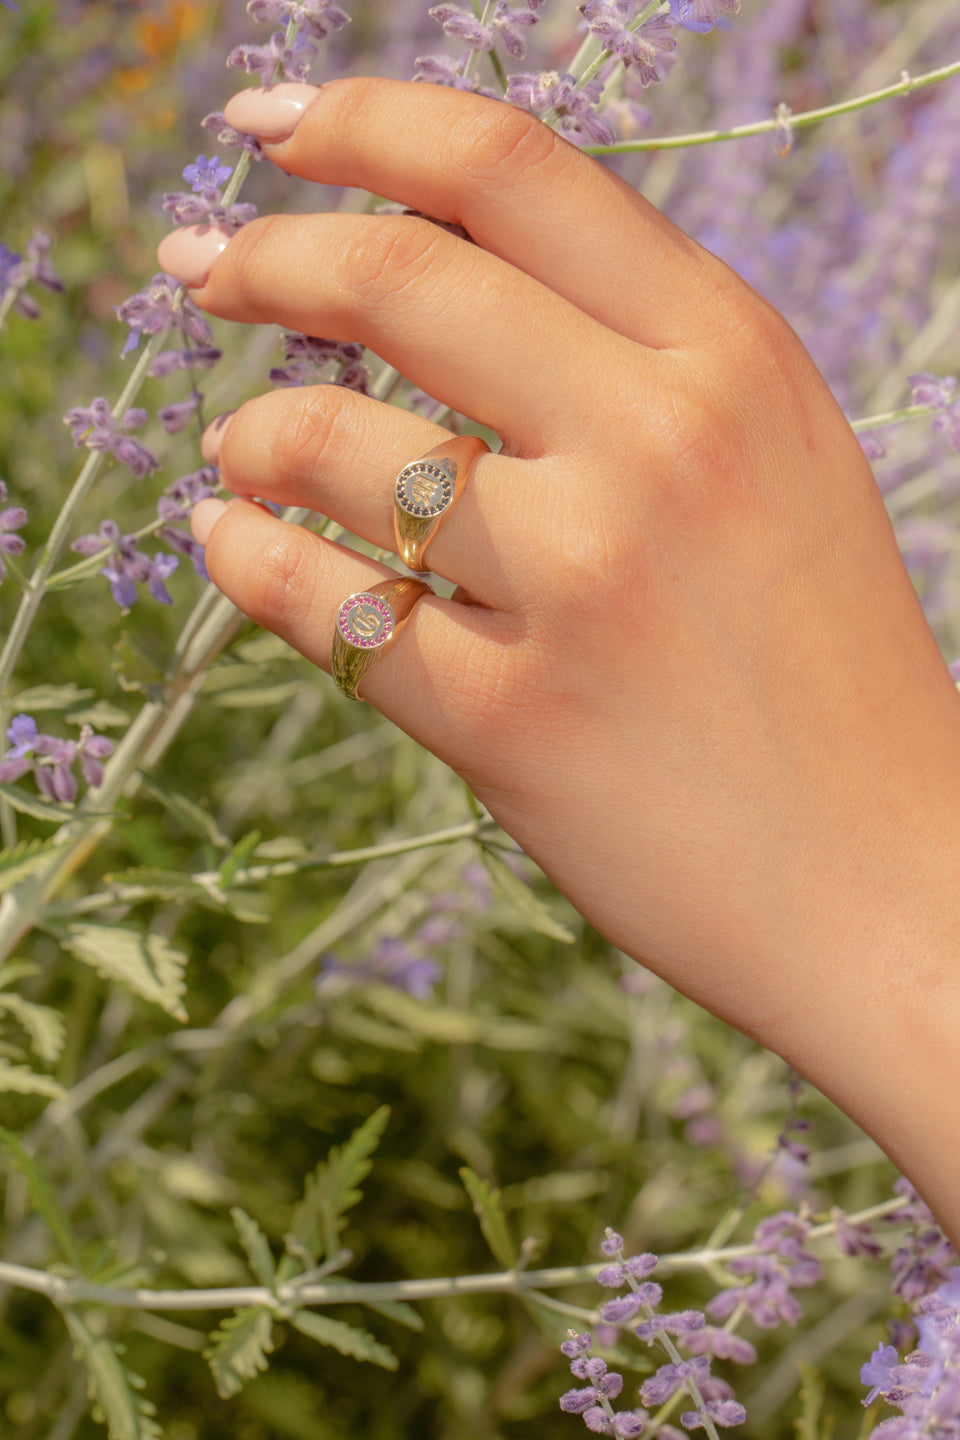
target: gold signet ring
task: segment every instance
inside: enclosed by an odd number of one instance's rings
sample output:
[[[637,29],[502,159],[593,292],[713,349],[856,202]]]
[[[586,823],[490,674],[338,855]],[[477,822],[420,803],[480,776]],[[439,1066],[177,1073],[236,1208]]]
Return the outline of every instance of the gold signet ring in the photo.
[[[394,526],[397,553],[411,570],[423,572],[429,568],[425,562],[425,553],[433,537],[448,517],[463,490],[471,468],[482,453],[491,449],[480,437],[470,435],[450,438],[420,458],[404,466],[396,480],[394,494]]]
[[[335,683],[342,693],[353,700],[359,700],[358,687],[365,674],[394,642],[410,616],[415,605],[424,595],[433,593],[429,586],[419,580],[400,576],[374,585],[368,590],[350,595],[339,605],[332,647],[332,672]]]

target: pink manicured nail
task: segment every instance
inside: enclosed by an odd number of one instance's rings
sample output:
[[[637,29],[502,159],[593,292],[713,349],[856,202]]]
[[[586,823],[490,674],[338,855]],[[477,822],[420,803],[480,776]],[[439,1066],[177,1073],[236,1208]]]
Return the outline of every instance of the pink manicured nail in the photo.
[[[233,96],[226,104],[224,114],[229,125],[242,132],[254,135],[266,142],[277,142],[289,138],[307,109],[319,92],[316,86],[293,83],[281,83],[268,88],[258,87],[246,89]]]
[[[228,423],[235,411],[228,411],[217,416],[206,428],[201,439],[201,455],[206,462],[211,465],[217,465],[224,433]]]
[[[196,541],[202,546],[206,546],[211,532],[218,521],[228,508],[226,503],[222,500],[217,498],[208,498],[198,502],[191,514],[191,530]]]
[[[171,275],[189,287],[197,288],[204,285],[215,262],[236,232],[208,226],[184,227],[173,231],[160,242],[157,252],[159,263],[163,271]]]

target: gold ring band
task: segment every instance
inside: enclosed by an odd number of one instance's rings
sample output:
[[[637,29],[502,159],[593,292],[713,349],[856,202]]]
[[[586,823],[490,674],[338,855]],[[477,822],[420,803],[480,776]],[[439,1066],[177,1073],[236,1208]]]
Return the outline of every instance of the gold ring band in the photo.
[[[424,557],[428,546],[460,497],[473,464],[490,447],[479,437],[470,435],[451,438],[404,467],[397,478],[394,491],[394,525],[397,553],[410,569],[420,572],[429,570]]]
[[[432,594],[430,587],[420,580],[399,576],[348,596],[338,608],[332,651],[332,675],[337,686],[347,698],[359,701],[358,686],[367,672],[393,643],[409,618],[416,603],[426,594]]]

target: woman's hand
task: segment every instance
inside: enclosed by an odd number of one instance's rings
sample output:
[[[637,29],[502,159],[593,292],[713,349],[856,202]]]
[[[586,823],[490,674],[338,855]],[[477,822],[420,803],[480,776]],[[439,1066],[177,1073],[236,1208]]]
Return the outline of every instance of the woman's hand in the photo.
[[[503,449],[478,461],[461,500],[430,546],[431,567],[459,587],[452,599],[421,599],[403,635],[363,681],[363,696],[450,765],[595,927],[710,1009],[782,1053],[876,1134],[935,1203],[945,1184],[931,1171],[923,1112],[936,1093],[934,1055],[952,1067],[957,1003],[951,956],[960,924],[960,703],[904,571],[883,505],[856,439],[793,331],[757,294],[606,170],[520,110],[449,89],[384,81],[351,80],[235,96],[227,117],[244,130],[294,132],[264,149],[286,172],[370,191],[468,230],[474,245],[417,216],[332,214],[262,218],[233,235],[176,232],[160,246],[161,265],[187,282],[198,305],[219,316],[363,343],[427,392],[501,436]],[[392,485],[399,470],[449,434],[426,420],[343,388],[283,389],[243,405],[218,433],[222,481],[233,493],[316,509],[377,546],[392,548]],[[339,602],[391,572],[243,501],[203,503],[195,514],[211,577],[244,610],[327,670]]]

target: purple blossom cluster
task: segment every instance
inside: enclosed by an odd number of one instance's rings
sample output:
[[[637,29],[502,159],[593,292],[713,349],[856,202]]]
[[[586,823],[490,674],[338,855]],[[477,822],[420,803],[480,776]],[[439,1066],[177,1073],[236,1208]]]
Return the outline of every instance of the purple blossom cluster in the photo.
[[[960,452],[960,396],[956,395],[957,379],[953,376],[936,377],[926,371],[907,376],[907,384],[911,388],[912,403],[931,406],[936,410],[931,424],[934,432],[946,435],[953,447]]]
[[[118,417],[113,416],[108,400],[99,396],[88,406],[74,406],[62,417],[70,429],[75,446],[85,445],[92,450],[111,453],[116,459],[127,466],[137,479],[144,478],[159,468],[159,462],[154,453],[129,433],[141,427],[148,418],[147,410],[132,407]]]
[[[122,534],[116,522],[111,519],[102,521],[97,532],[78,537],[71,546],[75,553],[85,557],[104,554],[106,563],[99,572],[109,581],[113,599],[125,613],[131,609],[138,597],[138,586],[145,585],[154,599],[163,604],[174,603],[165,582],[179,566],[181,555],[189,558],[197,574],[207,580],[203,547],[186,532],[175,528],[177,524],[187,521],[195,503],[215,495],[218,484],[218,473],[215,467],[205,466],[194,472],[180,477],[167,486],[157,503],[158,518],[164,522],[156,532],[157,538],[169,546],[176,554],[161,550],[150,556],[140,549],[140,538],[134,534]]]
[[[642,86],[662,81],[666,75],[677,45],[674,31],[676,22],[673,15],[655,14],[635,27],[628,24],[638,8],[631,0],[587,0],[580,8],[587,21],[590,31],[598,36],[605,48],[618,58],[629,71],[634,69]]]
[[[164,194],[162,207],[171,214],[177,225],[200,225],[223,226],[237,229],[257,217],[257,206],[243,201],[225,204],[221,188],[233,173],[233,168],[221,164],[218,156],[207,157],[201,154],[183,169],[182,177],[192,187],[190,192],[178,191]]]
[[[323,956],[313,987],[318,995],[337,993],[373,982],[392,986],[420,999],[429,999],[444,973],[442,964],[432,952],[450,945],[463,933],[465,913],[468,909],[477,912],[489,908],[492,898],[490,879],[482,864],[473,861],[461,869],[462,888],[441,892],[432,897],[430,912],[410,941],[393,936],[381,937],[368,956],[360,961],[345,962],[331,954]]]
[[[257,21],[294,27],[291,39],[288,29],[276,30],[265,44],[241,44],[231,51],[227,61],[228,67],[242,69],[257,77],[261,84],[270,84],[280,80],[303,82],[319,52],[320,41],[349,23],[351,17],[331,0],[249,0],[247,10]]]
[[[117,317],[129,327],[122,355],[137,348],[143,335],[165,334],[174,330],[179,331],[182,348],[165,350],[151,362],[148,373],[153,378],[160,378],[179,370],[208,370],[222,355],[213,345],[213,332],[210,323],[188,296],[177,298],[182,288],[174,278],[161,273],[156,275],[145,289],[132,295],[117,308]]]
[[[22,553],[25,547],[25,541],[17,532],[27,523],[28,517],[27,511],[22,506],[12,506],[0,510],[0,583],[5,578],[6,572],[3,556],[11,557]],[[8,492],[6,484],[0,479],[0,505],[6,506]]]
[[[760,1329],[778,1328],[781,1323],[795,1324],[803,1312],[793,1290],[814,1286],[822,1277],[822,1264],[805,1246],[812,1223],[800,1214],[786,1210],[762,1220],[753,1234],[751,1254],[730,1260],[726,1266],[732,1274],[743,1277],[743,1282],[720,1291],[708,1304],[707,1311],[713,1319],[726,1320],[742,1306]]]
[[[615,1263],[602,1267],[596,1279],[607,1289],[629,1288],[627,1293],[602,1305],[600,1313],[605,1326],[631,1325],[638,1338],[649,1344],[660,1343],[669,1358],[640,1387],[640,1407],[616,1412],[612,1403],[622,1392],[623,1378],[592,1352],[593,1336],[570,1331],[561,1349],[570,1361],[571,1374],[588,1383],[565,1393],[560,1400],[561,1410],[581,1415],[589,1431],[622,1438],[640,1436],[650,1419],[650,1408],[664,1405],[677,1391],[686,1390],[695,1407],[681,1413],[681,1423],[686,1430],[740,1425],[747,1414],[725,1381],[711,1374],[711,1356],[748,1363],[756,1359],[754,1348],[737,1336],[707,1327],[705,1315],[693,1310],[659,1314],[663,1288],[649,1278],[659,1262],[655,1255],[646,1253],[625,1257],[623,1238],[608,1227],[601,1249]],[[661,1425],[657,1433],[666,1440],[680,1433]]]
[[[52,243],[50,237],[40,231],[35,231],[28,241],[23,254],[15,252],[0,241],[0,302],[10,291],[14,292],[12,308],[26,319],[38,319],[42,311],[35,298],[27,292],[27,287],[34,282],[55,293],[61,293],[64,288],[63,282],[49,258]]]
[[[361,344],[350,342],[344,343],[296,333],[284,333],[282,339],[285,365],[270,369],[269,378],[275,385],[287,387],[317,384],[323,377],[335,384],[368,394],[369,370],[362,360],[364,348]],[[328,371],[331,361],[334,366],[332,381]]]
[[[40,733],[35,718],[22,713],[14,717],[6,732],[10,747],[0,762],[0,784],[12,783],[32,770],[38,788],[45,797],[56,803],[71,804],[77,799],[78,783],[74,768],[78,763],[82,777],[88,786],[98,787],[103,781],[103,761],[112,754],[114,747],[109,738],[95,733],[89,725],[82,725],[78,740],[74,741]]]
[[[960,1435],[960,1267],[954,1267],[937,1287],[918,1301],[915,1314],[918,1337],[916,1348],[902,1360],[895,1346],[881,1343],[861,1370],[861,1383],[871,1387],[863,1402],[865,1407],[881,1396],[902,1413],[882,1422],[871,1434],[884,1440],[954,1440]]]

